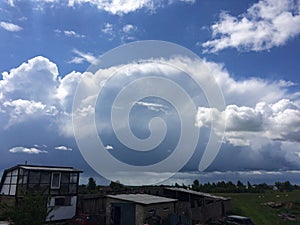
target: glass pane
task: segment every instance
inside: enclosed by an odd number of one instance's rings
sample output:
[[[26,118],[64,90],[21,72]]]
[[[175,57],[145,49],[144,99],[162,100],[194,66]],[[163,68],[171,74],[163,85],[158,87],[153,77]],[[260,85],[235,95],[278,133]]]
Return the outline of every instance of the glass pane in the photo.
[[[69,173],[62,173],[61,176],[61,183],[67,184],[66,183],[68,184],[70,179],[70,177]]]
[[[77,184],[70,184],[69,187],[69,194],[76,194],[77,188]]]
[[[28,186],[28,190],[30,193],[37,194],[48,194],[49,192],[49,186],[46,184],[29,184]]]
[[[12,176],[11,180],[11,184],[17,184],[17,176]]]
[[[67,184],[61,184],[60,190],[60,194],[68,194],[68,189],[69,185]]]
[[[18,184],[22,184],[23,182],[23,176],[21,174],[19,177]]]
[[[60,186],[60,178],[61,174],[59,173],[52,173],[52,175],[51,188],[59,188]]]
[[[70,183],[77,183],[78,174],[76,173],[72,173],[70,179]]]
[[[11,180],[11,175],[9,174],[8,176],[8,173],[5,179],[4,184],[10,184]]]
[[[40,187],[39,188],[39,184],[35,183],[31,183],[29,184],[28,185],[28,191],[31,193],[35,193],[37,189],[38,190]]]
[[[51,173],[49,172],[42,172],[41,175],[41,179],[40,183],[49,184],[50,184],[50,179]]]
[[[14,176],[18,175],[18,170],[17,169],[12,171],[12,175],[16,175]]]
[[[32,171],[30,171],[29,176],[29,183],[39,183],[40,181],[40,172]]]
[[[40,184],[40,193],[44,194],[48,194],[49,193],[49,189],[50,185],[49,183],[47,184]]]
[[[1,191],[0,195],[1,194],[8,195],[9,193],[9,185],[3,185]]]
[[[28,180],[28,176],[23,176],[23,184],[27,184]]]
[[[16,185],[11,185],[10,191],[10,195],[15,195],[16,191]]]

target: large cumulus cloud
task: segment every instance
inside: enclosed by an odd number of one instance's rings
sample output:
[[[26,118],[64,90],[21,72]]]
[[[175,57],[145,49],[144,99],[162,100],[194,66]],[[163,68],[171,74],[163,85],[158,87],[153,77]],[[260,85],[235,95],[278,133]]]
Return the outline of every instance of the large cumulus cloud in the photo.
[[[295,84],[291,81],[270,81],[257,78],[234,80],[222,65],[211,62],[204,62],[213,74],[222,91],[227,104],[224,109],[209,108],[199,104],[195,124],[200,128],[209,127],[213,118],[220,126],[226,122],[227,127],[225,133],[223,149],[227,149],[222,161],[216,160],[214,167],[217,171],[223,165],[233,165],[232,156],[238,151],[242,151],[239,162],[234,169],[246,168],[251,169],[251,164],[259,161],[261,165],[267,165],[266,169],[290,168],[299,168],[300,106],[298,93],[292,92],[288,87]],[[9,155],[9,149],[33,149],[35,144],[45,144],[53,149],[58,146],[75,149],[71,116],[73,99],[78,84],[82,77],[87,77],[84,81],[86,88],[92,89],[99,88],[99,85],[105,85],[106,80],[112,72],[119,68],[110,68],[101,73],[101,77],[86,73],[72,72],[66,75],[59,74],[56,64],[45,57],[38,56],[7,72],[3,72],[3,78],[0,82],[0,113],[2,141],[6,147],[6,151]],[[175,58],[167,62],[185,65],[191,71],[201,72],[201,67],[185,59]],[[145,102],[139,101],[138,106],[148,106],[143,108],[153,111],[153,107],[159,106],[154,102]],[[110,88],[122,88],[122,82],[115,82]],[[57,154],[73,153],[77,151],[53,151]],[[94,102],[97,96],[90,96],[86,101]],[[19,153],[29,153],[30,151],[15,150],[10,152]],[[217,124],[213,132],[220,135]],[[169,107],[160,103],[159,107],[164,109]],[[91,109],[83,109],[82,113],[89,113]],[[51,154],[49,147],[43,150]],[[144,69],[151,70],[148,64]],[[53,143],[43,143],[47,140]],[[165,71],[167,75],[171,71]],[[114,143],[106,143],[111,146]],[[275,162],[280,159],[281,163]],[[192,89],[191,93],[197,91]]]
[[[224,135],[224,143],[220,155],[222,159],[217,159],[215,163],[224,170],[248,169],[257,169],[276,170],[292,168],[300,168],[300,151],[299,146],[300,128],[300,109],[299,92],[290,90],[297,90],[297,85],[291,81],[278,80],[272,81],[254,77],[242,80],[237,80],[233,79],[223,65],[210,62],[207,62],[223,92],[227,105],[225,109],[221,110],[205,107],[199,107],[196,119],[196,126],[201,127],[210,127],[212,119],[216,119],[220,125],[226,123],[226,129],[225,133],[220,133],[217,125],[213,131],[219,135]],[[233,165],[231,161],[233,156],[236,159]]]

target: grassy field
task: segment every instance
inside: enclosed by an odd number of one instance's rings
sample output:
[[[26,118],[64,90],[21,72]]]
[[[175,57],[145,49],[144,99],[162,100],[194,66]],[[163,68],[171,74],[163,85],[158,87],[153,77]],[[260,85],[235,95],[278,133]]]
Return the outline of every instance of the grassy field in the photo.
[[[269,191],[265,193],[229,193],[219,194],[222,196],[231,197],[232,214],[236,214],[246,216],[251,218],[256,225],[300,225],[300,190],[294,190],[296,191],[289,192]],[[297,217],[297,221],[291,221],[282,219],[278,214],[283,214],[281,213],[292,214]],[[263,204],[268,202],[283,203],[281,207],[277,208],[273,208],[265,204]]]

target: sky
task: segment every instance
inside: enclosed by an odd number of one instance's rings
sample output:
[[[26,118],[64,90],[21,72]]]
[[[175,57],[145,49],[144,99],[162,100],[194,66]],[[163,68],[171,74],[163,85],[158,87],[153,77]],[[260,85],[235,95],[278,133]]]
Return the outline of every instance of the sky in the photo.
[[[296,0],[151,0],[25,0],[9,0],[0,2],[0,152],[0,172],[15,165],[24,163],[42,165],[72,166],[83,170],[82,183],[90,176],[95,177],[98,184],[105,184],[111,179],[131,184],[189,182],[195,179],[203,181],[236,180],[273,183],[278,180],[300,183],[300,1]],[[107,167],[99,172],[95,167],[105,164],[106,154],[136,169],[130,171],[120,168]],[[156,165],[174,154],[178,159],[161,170],[152,170],[138,175],[140,166]],[[174,84],[181,87],[190,95],[196,110],[182,111],[177,109],[187,107],[183,97],[177,97],[181,91],[171,91]],[[215,157],[201,170],[198,163],[205,157],[205,148],[214,136]],[[91,126],[84,118],[91,112],[96,125],[97,140],[91,139]],[[139,152],[129,145],[139,143],[150,148]],[[117,97],[128,111],[114,110]],[[130,56],[130,46],[135,49],[133,56],[137,60],[146,59],[139,63],[127,60]],[[131,108],[126,107],[127,101],[134,96],[145,96],[136,99]],[[183,132],[182,121],[189,121],[194,125]],[[159,58],[161,64],[147,60],[152,54]],[[218,107],[209,103],[217,98],[222,100]],[[186,138],[178,151],[174,150],[180,141],[180,137]],[[97,152],[98,139],[105,151]],[[184,52],[184,55],[167,55],[172,52]],[[96,153],[94,159],[87,159],[90,152]],[[85,116],[77,118],[76,109]],[[81,100],[77,109],[74,99]],[[194,81],[198,79],[202,80],[200,87]],[[162,126],[161,120],[152,120],[159,117],[165,121]],[[169,89],[168,79],[174,80]],[[135,87],[134,92],[125,92]],[[162,80],[154,80],[155,75]],[[93,103],[93,111],[88,107]],[[164,42],[146,42],[153,40]],[[210,73],[205,77],[205,71]]]

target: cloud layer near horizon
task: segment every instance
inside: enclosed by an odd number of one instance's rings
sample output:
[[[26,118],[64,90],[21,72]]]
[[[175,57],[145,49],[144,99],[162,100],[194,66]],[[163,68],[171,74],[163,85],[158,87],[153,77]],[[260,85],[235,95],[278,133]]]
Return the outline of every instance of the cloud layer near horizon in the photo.
[[[300,128],[300,116],[299,93],[291,92],[288,87],[294,84],[290,81],[269,81],[256,78],[247,79],[240,81],[234,80],[222,65],[212,62],[205,62],[215,76],[216,80],[222,89],[227,106],[223,111],[199,106],[195,124],[200,127],[209,127],[212,118],[218,118],[219,123],[227,123],[227,129],[225,135],[225,140],[231,149],[243,146],[250,156],[268,161],[265,151],[279,156],[289,163],[293,162],[293,169],[300,168],[300,151],[299,146]],[[18,67],[3,73],[3,78],[0,82],[0,115],[2,127],[0,132],[7,132],[12,129],[17,130],[25,124],[29,124],[33,127],[38,126],[55,136],[66,138],[64,143],[52,143],[56,150],[69,150],[68,138],[73,137],[71,117],[73,97],[78,83],[84,74],[77,72],[72,72],[63,77],[59,73],[57,65],[41,55],[29,60]],[[33,139],[32,146],[23,147],[19,144],[17,148],[12,146],[5,150],[14,153],[46,153],[39,149],[34,147],[35,142]],[[166,106],[141,101],[137,104],[155,112],[158,107],[166,110]],[[177,60],[188,64],[191,70],[199,68],[193,68],[193,63],[178,58]],[[280,145],[277,150],[269,149],[272,144]],[[28,138],[35,136],[35,132],[41,132],[32,129]],[[274,169],[279,166],[274,161]],[[147,65],[147,70],[152,69]],[[214,130],[218,135],[218,129]]]

